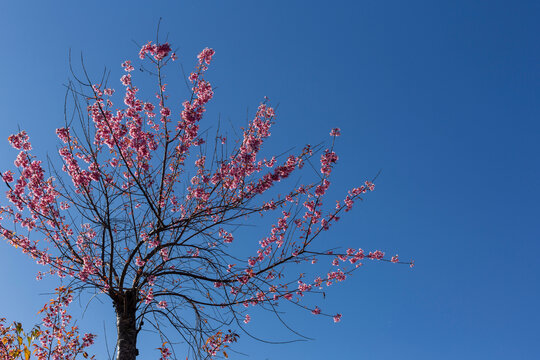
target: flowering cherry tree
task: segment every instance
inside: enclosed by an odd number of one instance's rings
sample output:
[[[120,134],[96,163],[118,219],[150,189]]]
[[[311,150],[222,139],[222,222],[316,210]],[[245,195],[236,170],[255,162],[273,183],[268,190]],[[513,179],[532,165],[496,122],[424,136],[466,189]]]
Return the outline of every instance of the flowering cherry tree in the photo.
[[[4,239],[48,268],[37,277],[49,274],[72,278],[80,288],[93,288],[112,298],[117,318],[117,360],[133,360],[138,356],[137,336],[143,325],[161,329],[160,325],[171,326],[190,348],[190,356],[196,359],[227,355],[227,347],[238,340],[237,330],[250,322],[249,308],[259,307],[271,310],[280,302],[292,302],[319,316],[327,316],[339,323],[342,314],[324,312],[318,305],[304,301],[306,294],[342,281],[366,259],[399,262],[397,255],[387,260],[382,252],[351,248],[340,250],[323,248],[315,240],[326,231],[365,194],[375,189],[371,180],[351,189],[330,207],[325,198],[337,157],[333,143],[340,134],[339,128],[331,129],[328,147],[306,145],[300,152],[269,157],[261,151],[277,115],[266,97],[238,139],[228,139],[218,130],[213,138],[201,129],[205,108],[215,94],[205,74],[216,52],[208,47],[199,54],[196,69],[188,76],[192,92],[175,112],[176,101],[169,100],[164,78],[165,66],[177,58],[168,43],[156,44],[149,42],[140,49],[139,58],[154,68],[148,72],[156,78],[155,101],[145,100],[135,82],[134,65],[128,60],[122,64],[123,105],[114,107],[114,89],[88,80],[80,81],[82,89],[72,87],[78,123],[70,120],[56,130],[60,143],[61,168],[46,173],[42,162],[32,154],[32,145],[26,131],[9,136],[9,142],[18,152],[14,169],[1,173],[10,204],[0,208],[4,219],[0,229]],[[273,223],[254,240],[238,237],[239,224],[258,221],[261,215]],[[330,271],[307,277],[302,264],[313,264],[325,260]],[[310,173],[313,181],[295,185],[286,179],[302,171]],[[172,353],[166,342],[159,349],[162,359],[171,359]]]
[[[71,289],[59,286],[56,290],[56,297],[46,304],[38,313],[45,315],[42,319],[42,327],[37,326],[27,333],[23,330],[22,324],[15,322],[11,325],[6,326],[4,317],[0,319],[0,360],[9,360],[21,359],[28,360],[32,358],[39,360],[59,360],[92,359],[96,358],[87,354],[86,349],[94,343],[95,334],[85,334],[81,340],[77,326],[71,326],[72,316],[67,313],[66,307],[71,303],[73,298]]]

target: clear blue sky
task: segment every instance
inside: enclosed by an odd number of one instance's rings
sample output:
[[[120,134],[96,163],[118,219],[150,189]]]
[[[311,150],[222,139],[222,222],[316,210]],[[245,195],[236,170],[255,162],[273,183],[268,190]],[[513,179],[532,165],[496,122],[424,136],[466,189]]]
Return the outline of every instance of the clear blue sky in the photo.
[[[209,78],[218,87],[207,121],[217,119],[217,114],[238,124],[244,121],[246,109],[253,110],[265,95],[280,105],[271,147],[278,149],[326,139],[330,127],[341,127],[343,135],[339,140],[340,164],[334,175],[337,189],[349,188],[383,170],[374,193],[328,233],[324,241],[384,251],[416,260],[416,268],[371,262],[342,285],[330,289],[326,300],[317,304],[326,311],[344,313],[340,324],[305,313],[289,312],[286,318],[295,329],[316,340],[278,346],[256,343],[244,337],[237,348],[250,356],[233,355],[235,359],[441,359],[534,359],[538,357],[540,310],[539,212],[540,194],[540,110],[538,103],[540,92],[540,3],[535,1],[364,1],[110,1],[3,1],[0,7],[0,36],[2,47],[0,62],[0,135],[3,140],[19,126],[28,130],[38,154],[55,153],[54,129],[62,125],[65,82],[68,78],[68,51],[83,53],[90,72],[97,76],[105,65],[112,70],[112,81],[121,75],[119,64],[125,59],[136,59],[137,49],[132,40],[142,43],[154,38],[157,20],[163,16],[162,31],[179,51],[183,67],[190,69],[198,52],[207,45],[217,51]],[[0,246],[0,315],[32,324],[46,296],[40,296],[52,282],[35,282],[36,265],[3,242]],[[103,343],[104,320],[112,343],[112,310],[93,301],[80,325],[99,334],[101,339],[94,349],[100,359],[106,359]],[[297,338],[262,314],[253,313],[252,331],[269,340],[288,340]],[[10,168],[15,155],[4,140],[0,145],[0,169]],[[145,359],[157,358],[156,344],[145,344]]]

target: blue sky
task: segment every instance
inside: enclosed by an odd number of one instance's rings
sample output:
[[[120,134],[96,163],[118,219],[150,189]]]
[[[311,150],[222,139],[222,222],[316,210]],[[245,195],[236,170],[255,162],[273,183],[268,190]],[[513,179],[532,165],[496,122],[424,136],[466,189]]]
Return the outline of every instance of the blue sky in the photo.
[[[54,130],[63,123],[64,84],[69,77],[68,52],[83,53],[88,69],[97,77],[107,65],[113,81],[121,75],[120,62],[137,57],[137,44],[154,39],[158,19],[163,16],[162,31],[179,50],[180,60],[187,71],[193,66],[196,54],[207,45],[217,51],[208,79],[218,87],[206,120],[212,122],[219,116],[241,125],[248,109],[253,111],[264,96],[279,104],[277,123],[272,132],[271,148],[277,150],[325,140],[332,126],[343,129],[337,147],[341,159],[334,178],[335,196],[382,170],[374,192],[325,236],[324,242],[374,249],[416,260],[416,268],[371,262],[340,286],[331,289],[318,305],[328,311],[344,313],[340,324],[302,312],[289,311],[286,316],[293,328],[316,340],[271,346],[242,338],[235,359],[390,359],[532,359],[537,357],[540,292],[539,225],[540,180],[539,147],[540,3],[532,1],[207,1],[177,1],[129,1],[109,3],[100,1],[4,2],[0,6],[0,36],[3,47],[0,62],[0,135],[4,140],[19,127],[28,130],[38,154],[55,153]],[[55,281],[35,282],[36,265],[3,242],[0,246],[0,285],[4,289],[0,301],[1,316],[31,324],[37,320],[36,312],[49,297],[41,296]],[[94,351],[105,360],[103,327],[107,327],[110,345],[113,317],[105,299],[103,305],[93,300],[80,325],[101,335]],[[252,331],[269,340],[291,340],[297,338],[264,314],[253,313]],[[15,155],[4,141],[1,145],[0,169],[10,169]],[[157,344],[146,342],[147,358],[157,358]]]

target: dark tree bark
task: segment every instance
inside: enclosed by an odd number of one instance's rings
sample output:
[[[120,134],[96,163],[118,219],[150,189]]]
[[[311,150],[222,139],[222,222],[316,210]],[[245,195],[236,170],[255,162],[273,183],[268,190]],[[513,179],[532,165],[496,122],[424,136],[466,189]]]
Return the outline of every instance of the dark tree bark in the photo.
[[[135,360],[138,354],[138,350],[136,347],[137,336],[138,332],[136,326],[137,293],[136,290],[130,289],[121,294],[116,295],[113,299],[117,320],[117,360]]]

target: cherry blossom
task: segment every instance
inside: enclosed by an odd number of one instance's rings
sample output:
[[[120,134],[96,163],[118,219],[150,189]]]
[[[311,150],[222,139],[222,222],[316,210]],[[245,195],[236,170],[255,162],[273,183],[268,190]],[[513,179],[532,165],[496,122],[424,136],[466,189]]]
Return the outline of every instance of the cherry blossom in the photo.
[[[234,139],[219,127],[212,128],[216,135],[209,135],[205,114],[216,93],[207,71],[217,57],[214,49],[204,48],[197,57],[196,65],[188,77],[189,93],[182,99],[169,100],[173,84],[165,84],[163,74],[170,59],[176,58],[169,43],[147,43],[140,48],[141,69],[153,66],[156,82],[152,89],[139,89],[139,66],[127,59],[121,64],[120,91],[98,84],[89,83],[79,108],[84,110],[82,128],[69,123],[55,130],[59,143],[57,168],[51,171],[33,154],[29,134],[23,130],[7,138],[15,151],[13,169],[1,172],[9,204],[0,208],[0,235],[45,268],[37,276],[54,275],[69,278],[83,287],[91,287],[111,298],[120,324],[128,324],[129,329],[118,329],[120,333],[136,333],[132,318],[159,326],[160,321],[173,326],[210,355],[214,356],[239,338],[228,326],[234,323],[241,327],[251,321],[247,308],[274,309],[282,302],[291,302],[314,314],[330,317],[338,323],[342,315],[323,314],[320,308],[311,304],[313,293],[342,282],[368,262],[413,263],[400,261],[397,255],[387,259],[381,250],[364,250],[348,244],[356,242],[358,234],[351,234],[349,239],[334,239],[325,235],[341,218],[374,189],[374,180],[364,180],[347,189],[336,189],[332,177],[337,173],[339,128],[332,128],[330,144],[299,147],[285,153],[272,154],[265,146],[279,120],[276,110],[268,98],[264,98],[238,132],[238,138]],[[164,344],[159,348],[162,360],[171,358],[171,350]],[[78,346],[84,348],[94,341],[88,334]],[[193,311],[193,317],[178,316],[185,311]],[[326,201],[330,194],[337,194],[338,200]],[[253,232],[244,232],[245,225],[253,225]],[[43,321],[49,329],[52,319]]]

